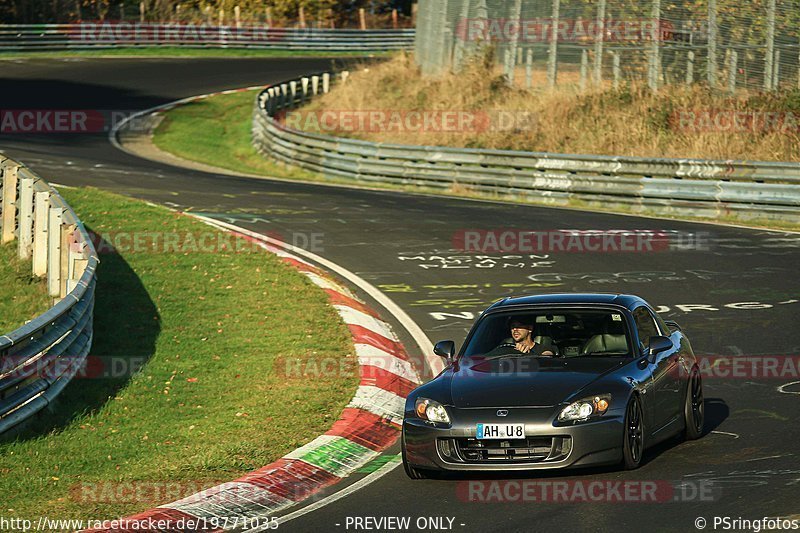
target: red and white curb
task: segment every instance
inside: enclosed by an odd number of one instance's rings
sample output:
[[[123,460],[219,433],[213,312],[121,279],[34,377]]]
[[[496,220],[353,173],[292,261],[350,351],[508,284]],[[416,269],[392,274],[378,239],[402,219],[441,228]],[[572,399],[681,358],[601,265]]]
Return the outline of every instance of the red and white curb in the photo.
[[[297,269],[327,293],[332,304],[350,330],[359,364],[361,380],[357,391],[338,419],[326,433],[274,462],[236,480],[213,487],[191,496],[118,521],[119,527],[89,531],[153,531],[152,525],[157,523],[160,531],[224,531],[257,525],[276,513],[294,505],[346,477],[372,460],[398,439],[407,394],[421,382],[405,350],[389,325],[373,310],[325,272],[299,257],[269,243],[267,238],[209,218],[196,216],[203,222],[251,241],[277,255]]]

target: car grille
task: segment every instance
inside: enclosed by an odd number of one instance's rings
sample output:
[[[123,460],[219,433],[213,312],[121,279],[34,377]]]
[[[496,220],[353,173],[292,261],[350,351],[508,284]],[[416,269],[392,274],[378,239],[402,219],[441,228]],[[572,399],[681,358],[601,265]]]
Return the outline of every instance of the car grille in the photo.
[[[523,439],[496,440],[492,439],[458,438],[439,439],[439,451],[447,459],[467,463],[533,463],[548,460],[558,460],[567,456],[571,448],[571,437],[528,437]]]

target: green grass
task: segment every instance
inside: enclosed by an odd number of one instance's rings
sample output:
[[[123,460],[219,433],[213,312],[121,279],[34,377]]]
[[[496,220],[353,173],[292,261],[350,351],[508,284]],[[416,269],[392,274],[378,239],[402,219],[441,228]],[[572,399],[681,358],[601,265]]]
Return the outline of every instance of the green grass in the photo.
[[[310,51],[263,49],[233,49],[162,47],[127,47],[90,50],[31,51],[0,51],[0,59],[70,57],[231,57],[345,57],[381,57],[388,56],[390,52],[376,52],[372,53],[360,52]]]
[[[17,241],[0,245],[0,334],[8,333],[44,312],[49,308],[53,301],[47,296],[46,282],[33,277],[31,271],[31,261],[19,260],[17,256]]]
[[[417,186],[404,186],[389,184],[367,183],[341,178],[332,178],[296,167],[285,165],[264,157],[253,148],[251,135],[253,102],[256,91],[238,93],[218,95],[179,107],[164,113],[164,119],[154,133],[153,141],[158,148],[185,159],[243,173],[308,181],[366,186],[371,188],[435,194],[439,195],[540,205],[553,205],[546,199],[539,200],[535,198],[517,199],[469,190],[467,186],[459,185],[447,191]],[[701,217],[672,217],[653,210],[635,213],[623,206],[609,207],[600,202],[571,201],[560,207],[616,213],[639,214],[671,219],[713,222],[763,228],[800,231],[800,225],[789,222],[781,222],[765,219],[743,220],[730,215],[712,219]]]
[[[200,488],[226,481],[267,464],[327,430],[353,395],[358,383],[357,372],[309,378],[285,375],[285,358],[355,360],[349,332],[327,300],[327,296],[302,275],[261,249],[237,253],[196,253],[188,245],[175,254],[121,250],[121,254],[102,254],[99,267],[92,356],[108,364],[112,358],[122,368],[146,363],[134,376],[103,379],[77,379],[63,392],[57,405],[12,439],[0,443],[0,514],[28,517],[105,518],[131,514],[166,502],[151,491],[138,501],[98,501],[81,497],[81,485],[108,482],[181,482]],[[100,235],[159,231],[198,237],[219,232],[188,217],[116,195],[92,189],[70,189],[62,193],[89,229]]]

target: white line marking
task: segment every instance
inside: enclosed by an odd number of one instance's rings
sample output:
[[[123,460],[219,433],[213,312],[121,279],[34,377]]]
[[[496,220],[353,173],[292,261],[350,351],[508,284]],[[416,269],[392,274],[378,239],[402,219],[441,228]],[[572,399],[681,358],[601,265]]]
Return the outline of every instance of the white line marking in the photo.
[[[783,389],[788,386],[800,384],[800,381],[793,381],[795,382],[790,382],[780,386],[777,389],[778,392],[786,394],[796,394],[800,395],[800,391],[787,391]]]
[[[712,431],[709,433],[716,434],[720,434],[722,435],[733,436],[735,440],[740,438],[739,434],[727,432],[722,431],[718,431],[714,430],[716,431]]]

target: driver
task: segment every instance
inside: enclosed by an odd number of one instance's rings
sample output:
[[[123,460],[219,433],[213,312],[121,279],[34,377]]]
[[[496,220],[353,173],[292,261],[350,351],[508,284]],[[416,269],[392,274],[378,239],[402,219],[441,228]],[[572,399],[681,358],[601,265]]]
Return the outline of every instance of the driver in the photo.
[[[523,353],[528,353],[540,356],[554,356],[553,350],[540,344],[536,344],[533,338],[533,331],[534,327],[532,319],[520,316],[514,316],[509,321],[509,325],[511,333],[511,338],[506,340],[505,344],[513,345],[515,349]]]

